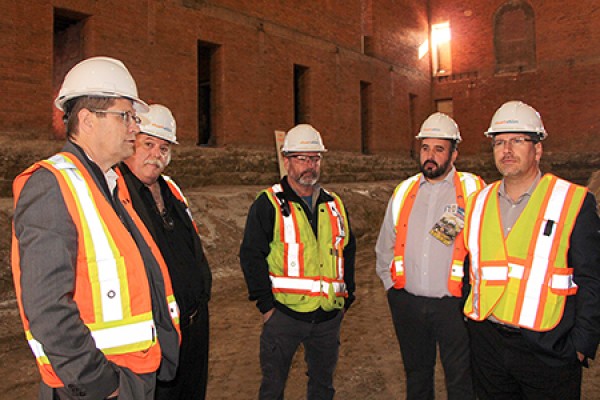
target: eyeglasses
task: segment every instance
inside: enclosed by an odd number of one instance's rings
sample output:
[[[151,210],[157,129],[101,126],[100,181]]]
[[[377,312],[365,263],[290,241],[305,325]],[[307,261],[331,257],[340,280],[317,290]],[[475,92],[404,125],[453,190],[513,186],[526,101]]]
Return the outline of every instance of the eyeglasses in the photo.
[[[322,157],[321,155],[314,156],[298,155],[291,155],[287,157],[289,158],[293,158],[298,162],[304,164],[310,164],[308,163],[315,164],[320,164]]]
[[[497,149],[504,148],[508,143],[512,147],[519,147],[523,146],[527,142],[536,142],[536,140],[526,137],[516,137],[508,139],[492,139],[492,148]]]
[[[109,114],[118,115],[122,119],[123,123],[129,126],[132,120],[133,121],[139,125],[141,122],[141,118],[129,111],[106,110],[95,110],[91,109],[89,110],[95,113]]]

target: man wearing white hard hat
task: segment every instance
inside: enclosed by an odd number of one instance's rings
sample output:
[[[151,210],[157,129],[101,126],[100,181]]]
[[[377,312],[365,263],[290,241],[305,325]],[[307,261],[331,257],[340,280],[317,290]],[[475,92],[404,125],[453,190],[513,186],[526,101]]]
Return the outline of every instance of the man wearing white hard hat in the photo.
[[[470,369],[470,362],[467,332],[462,313],[465,252],[462,233],[466,200],[469,195],[483,186],[483,180],[474,174],[456,171],[454,164],[458,154],[457,146],[462,140],[457,124],[449,115],[436,112],[424,121],[416,138],[420,141],[420,173],[409,178],[397,186],[389,202],[376,245],[376,271],[382,282],[386,292],[407,378],[407,399],[433,399],[436,356],[438,346],[444,371],[448,399],[474,399]]]
[[[464,232],[466,246],[470,254],[471,291],[464,308],[470,334],[475,388],[479,399],[579,399],[581,395],[582,365],[587,366],[588,359],[594,358],[600,338],[600,220],[597,215],[595,197],[585,188],[548,173],[542,175],[539,165],[543,150],[541,141],[548,136],[538,111],[521,101],[509,101],[501,106],[494,115],[486,135],[490,137],[496,166],[503,178],[478,192],[469,199]]]
[[[204,253],[197,228],[185,197],[175,182],[163,173],[171,159],[171,145],[177,144],[175,119],[168,108],[159,104],[152,104],[148,113],[140,113],[140,131],[136,139],[135,153],[118,166],[124,179],[120,179],[119,193],[123,201],[130,201],[157,244],[168,268],[176,301],[180,310],[181,343],[179,363],[175,379],[171,381],[158,380],[155,399],[161,400],[205,399],[208,371],[209,326],[208,302],[210,298],[212,278],[210,268]]]
[[[136,113],[148,110],[147,105],[139,99],[135,81],[123,63],[110,57],[93,57],[76,64],[66,75],[55,104],[65,115],[68,141],[61,152],[28,168],[16,178],[13,185],[15,204],[12,264],[18,303],[26,334],[41,374],[40,399],[153,399],[156,376],[169,380],[174,377],[178,359],[178,314],[167,269],[156,245],[130,205],[116,200],[117,174],[112,166],[133,154],[139,119]]]
[[[287,175],[277,184],[261,192],[249,210],[240,255],[241,266],[247,283],[250,300],[254,301],[262,315],[263,327],[260,342],[260,362],[262,373],[259,399],[282,399],[288,374],[294,354],[301,343],[304,347],[308,378],[307,400],[332,399],[334,395],[333,376],[338,358],[341,321],[345,312],[354,300],[355,284],[354,277],[355,241],[344,205],[337,195],[322,188],[318,183],[323,152],[327,151],[317,130],[309,124],[300,124],[288,131],[284,139],[282,150]]]

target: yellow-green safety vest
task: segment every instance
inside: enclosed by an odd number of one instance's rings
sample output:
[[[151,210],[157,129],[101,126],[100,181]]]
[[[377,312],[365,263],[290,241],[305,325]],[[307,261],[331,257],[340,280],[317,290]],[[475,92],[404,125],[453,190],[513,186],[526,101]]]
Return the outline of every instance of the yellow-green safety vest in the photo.
[[[464,232],[467,248],[470,253],[471,267],[470,271],[472,288],[464,308],[465,314],[473,320],[482,321],[491,315],[501,322],[536,331],[547,331],[552,329],[561,321],[567,296],[575,294],[578,288],[573,279],[573,269],[569,267],[567,259],[571,232],[588,189],[546,173],[536,187],[525,208],[508,235],[504,237],[498,202],[499,181],[486,187],[469,199]]]
[[[276,195],[284,191],[279,183],[264,191],[275,209],[274,233],[267,261],[269,266],[270,278],[275,300],[298,312],[312,312],[320,307],[326,311],[343,308],[347,291],[344,279],[344,260],[343,251],[349,240],[349,226],[345,209],[340,199],[336,194],[327,192],[334,200],[318,204],[318,238],[316,237],[301,205],[294,202],[287,202]]]

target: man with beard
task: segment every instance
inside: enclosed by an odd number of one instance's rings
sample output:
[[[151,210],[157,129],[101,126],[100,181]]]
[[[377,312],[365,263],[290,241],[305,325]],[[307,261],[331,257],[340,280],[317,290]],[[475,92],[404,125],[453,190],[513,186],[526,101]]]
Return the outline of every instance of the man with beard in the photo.
[[[587,367],[587,359],[595,356],[600,336],[600,225],[594,197],[586,188],[559,178],[549,173],[542,175],[539,164],[543,151],[541,141],[548,136],[538,112],[530,106],[519,101],[508,101],[495,112],[486,135],[491,138],[495,164],[504,179],[493,183],[471,197],[467,207],[464,237],[470,256],[471,291],[464,308],[470,335],[474,384],[479,399],[579,399],[581,395],[582,365]]]
[[[322,155],[326,151],[319,133],[310,125],[301,123],[287,132],[282,149],[287,176],[279,183],[261,192],[250,208],[240,251],[240,260],[248,288],[249,299],[254,301],[262,314],[263,328],[260,340],[260,358],[262,377],[259,399],[282,399],[292,359],[299,345],[303,343],[308,372],[307,400],[332,399],[334,395],[333,376],[338,359],[340,328],[343,315],[354,300],[355,284],[354,279],[355,241],[344,205],[335,193],[326,191],[318,184]]]
[[[175,378],[170,381],[157,380],[155,400],[198,400],[205,399],[208,371],[209,333],[208,302],[210,298],[212,277],[199,236],[185,197],[179,187],[169,177],[162,175],[171,158],[171,145],[177,144],[175,119],[168,108],[159,104],[153,104],[147,113],[140,114],[140,132],[136,137],[134,154],[125,160],[118,168],[125,179],[120,179],[119,194],[123,203],[131,203],[158,246],[167,266],[171,278],[174,295],[180,310],[181,343],[178,369]]]
[[[453,119],[438,111],[425,120],[417,137],[420,141],[420,173],[409,178],[397,186],[389,202],[376,245],[376,271],[385,288],[397,337],[399,342],[407,380],[407,399],[434,399],[434,372],[438,345],[445,374],[448,399],[474,399],[470,369],[468,337],[462,314],[464,266],[465,255],[462,233],[465,203],[468,195],[483,186],[483,181],[476,175],[456,171],[453,164],[457,156],[457,145],[461,140],[459,129]]]

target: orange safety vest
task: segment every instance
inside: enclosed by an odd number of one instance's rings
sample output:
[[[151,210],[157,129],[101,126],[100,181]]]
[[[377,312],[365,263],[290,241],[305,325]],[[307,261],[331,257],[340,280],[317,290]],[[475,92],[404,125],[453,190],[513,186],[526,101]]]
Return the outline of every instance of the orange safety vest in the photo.
[[[185,204],[186,208],[186,212],[197,234],[199,234],[198,228],[194,220],[190,209],[189,208],[189,204],[187,199],[180,188],[169,176],[163,175],[163,178],[171,191],[176,198]]]
[[[36,163],[19,175],[13,183],[14,201],[16,206],[24,186],[33,173],[42,167],[48,169],[56,178],[68,211],[77,231],[77,259],[75,267],[75,286],[73,290],[73,300],[77,305],[82,320],[89,329],[98,349],[112,362],[140,374],[155,372],[158,368],[161,360],[161,349],[156,337],[149,286],[143,259],[133,239],[106,198],[95,184],[90,184],[93,180],[88,171],[76,157],[67,153],[59,153],[49,159]],[[44,345],[36,340],[31,331],[22,305],[21,270],[18,241],[13,226],[12,255],[12,267],[18,304],[28,342],[36,358],[42,379],[49,387],[63,387],[63,383],[57,375],[44,351]],[[172,315],[179,313],[174,302],[171,306]]]
[[[498,202],[498,191],[500,181],[488,186],[469,199],[464,233],[466,245],[470,253],[472,288],[464,308],[467,317],[480,322],[492,314],[500,322],[540,332],[553,329],[562,319],[566,297],[577,293],[577,286],[573,280],[573,270],[567,263],[570,238],[575,222],[588,189],[550,175],[546,174],[536,187],[525,208],[508,235],[504,237]]]
[[[420,173],[409,178],[398,185],[394,191],[392,203],[392,214],[395,219],[395,228],[396,238],[394,250],[394,258],[391,263],[390,268],[391,274],[395,289],[400,289],[405,287],[406,280],[404,264],[404,257],[409,218],[420,186],[419,184],[422,174]],[[448,290],[454,297],[461,297],[462,281],[464,274],[463,264],[467,253],[464,247],[462,232],[454,240],[452,261],[449,267],[448,282]],[[456,201],[459,207],[464,210],[467,197],[484,186],[483,179],[473,174],[464,172],[456,172],[454,176],[454,183],[456,194]]]
[[[281,199],[277,194],[283,192],[281,185],[277,183],[265,191],[275,210],[274,236],[270,246],[270,252],[267,257],[273,293],[277,301],[298,312],[310,312],[320,307],[327,311],[342,309],[347,292],[344,277],[344,260],[343,251],[349,240],[349,228],[347,216],[341,200],[333,193],[327,193],[334,197],[332,201],[320,204],[318,212],[327,217],[319,218],[318,239],[315,235],[301,205]]]

